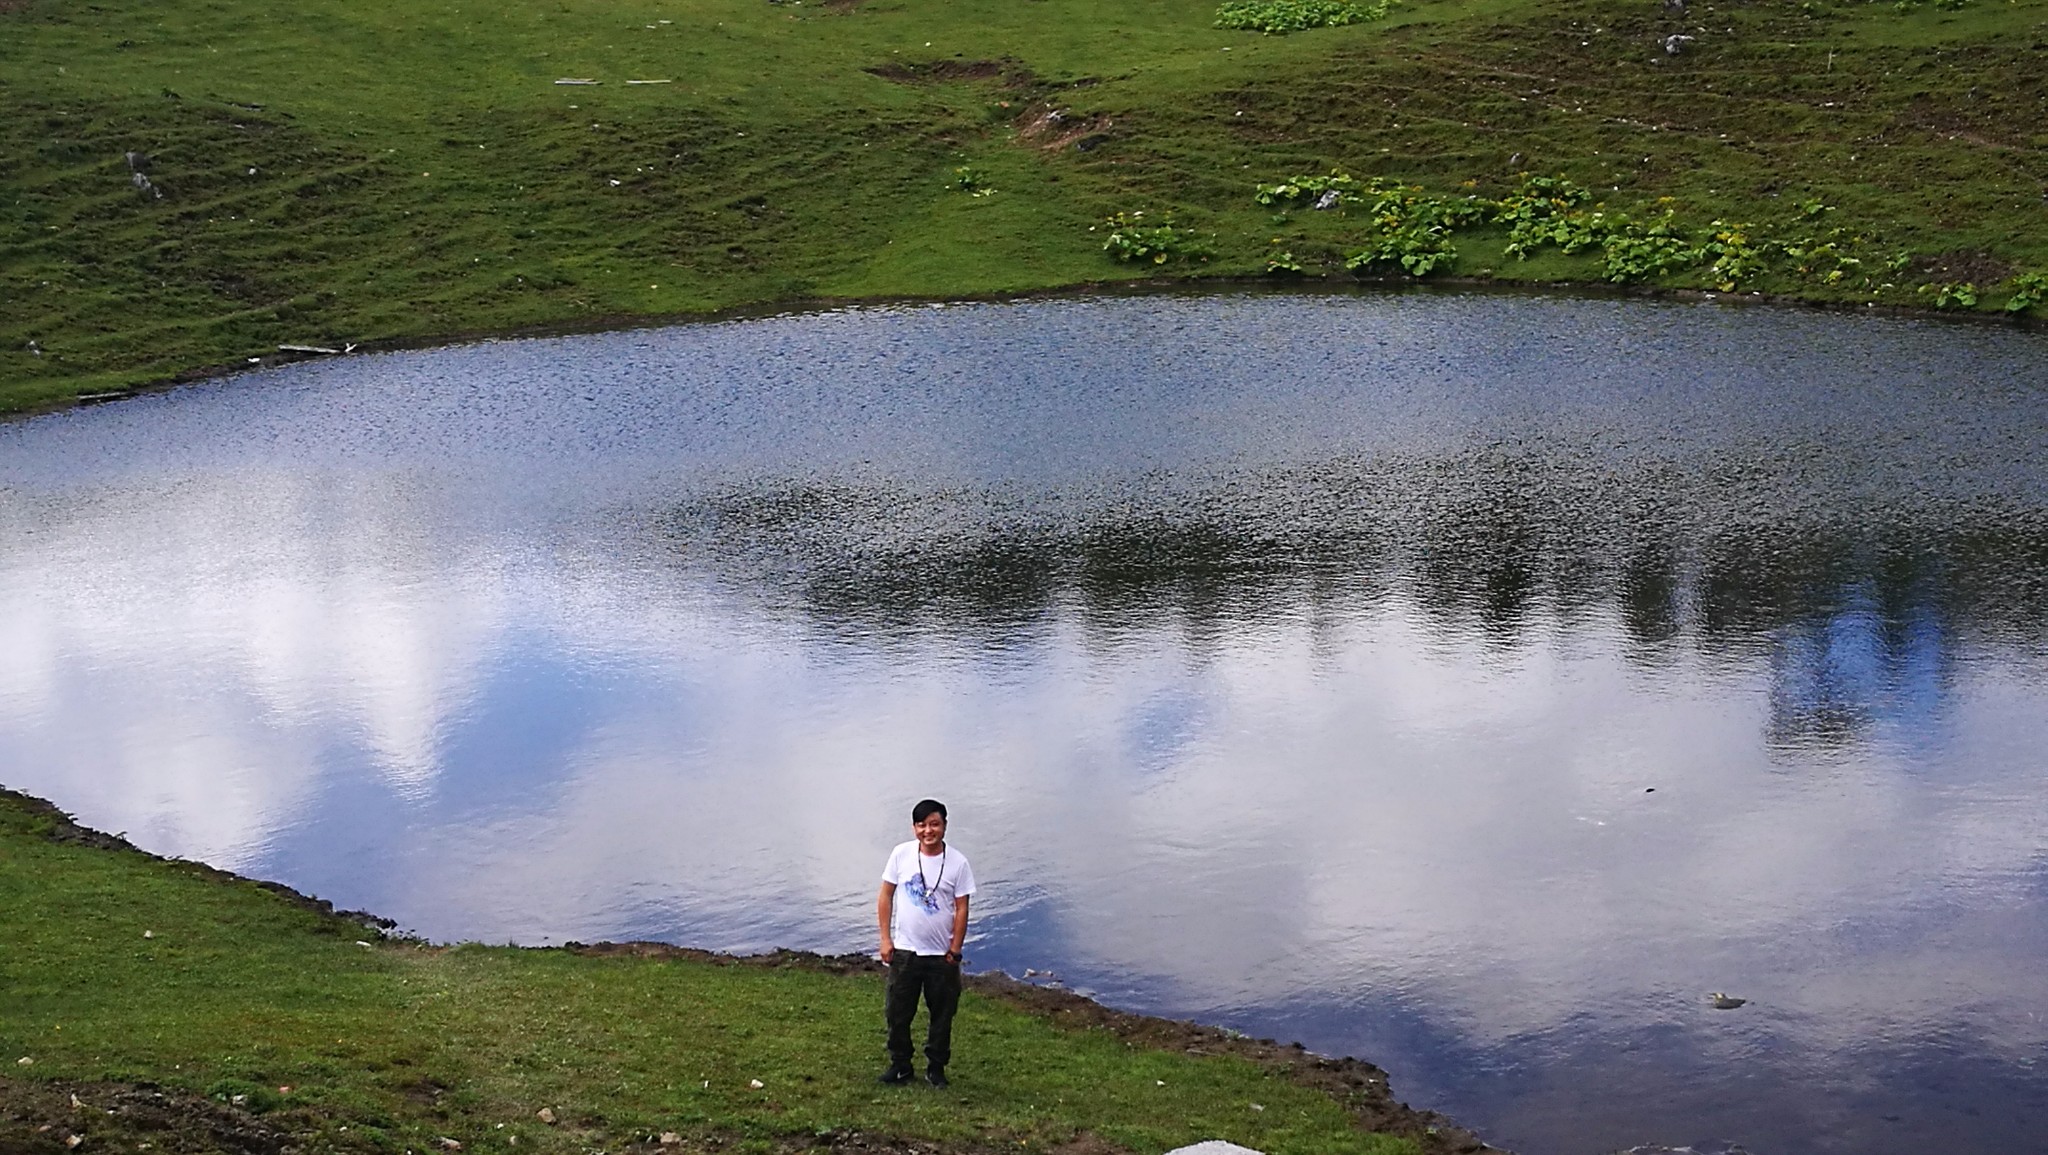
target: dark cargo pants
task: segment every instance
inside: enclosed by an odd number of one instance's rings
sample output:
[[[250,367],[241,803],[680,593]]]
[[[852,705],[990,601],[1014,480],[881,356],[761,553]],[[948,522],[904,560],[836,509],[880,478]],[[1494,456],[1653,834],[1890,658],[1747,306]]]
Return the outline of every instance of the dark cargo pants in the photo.
[[[942,955],[918,954],[898,948],[892,953],[885,997],[888,1049],[893,1066],[909,1066],[912,1055],[911,1027],[921,995],[929,1012],[925,1051],[928,1067],[944,1068],[949,1062],[951,1029],[962,987],[960,968]]]

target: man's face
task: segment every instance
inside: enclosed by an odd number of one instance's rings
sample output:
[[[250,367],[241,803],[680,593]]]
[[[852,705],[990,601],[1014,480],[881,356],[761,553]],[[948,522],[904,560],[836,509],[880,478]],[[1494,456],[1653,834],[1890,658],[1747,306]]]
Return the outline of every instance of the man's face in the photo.
[[[921,821],[913,822],[913,832],[920,846],[921,852],[929,856],[937,856],[941,851],[943,844],[947,825],[945,817],[940,813],[934,812]]]

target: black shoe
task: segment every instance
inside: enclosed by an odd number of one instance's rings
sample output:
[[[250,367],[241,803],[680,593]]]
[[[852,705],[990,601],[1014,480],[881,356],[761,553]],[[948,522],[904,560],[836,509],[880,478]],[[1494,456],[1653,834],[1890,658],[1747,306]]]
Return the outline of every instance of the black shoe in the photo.
[[[933,1087],[943,1089],[949,1087],[949,1081],[946,1076],[943,1067],[932,1066],[927,1069],[925,1077],[927,1082]]]
[[[896,1086],[908,1084],[913,1080],[914,1072],[908,1064],[900,1063],[892,1063],[878,1079],[881,1084]]]

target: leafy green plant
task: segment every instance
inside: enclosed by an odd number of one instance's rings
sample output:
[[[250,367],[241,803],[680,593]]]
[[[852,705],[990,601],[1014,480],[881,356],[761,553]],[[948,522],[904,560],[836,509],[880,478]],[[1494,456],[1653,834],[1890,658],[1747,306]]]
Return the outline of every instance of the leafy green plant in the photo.
[[[1739,284],[1764,272],[1767,266],[1766,248],[1752,240],[1752,225],[1716,219],[1709,224],[1710,236],[1698,247],[1699,258],[1707,262],[1706,275],[1721,291],[1733,291]]]
[[[1793,262],[1793,271],[1802,277],[1825,285],[1839,285],[1852,275],[1862,270],[1866,262],[1854,254],[1862,239],[1839,227],[1819,236],[1800,237],[1778,244],[1779,249]]]
[[[1605,255],[1604,274],[1610,282],[1619,283],[1657,276],[1691,267],[1701,259],[1701,251],[1688,244],[1671,211],[1667,209],[1660,218],[1641,223],[1620,215],[1609,228],[1603,243]]]
[[[976,197],[985,197],[993,194],[998,190],[987,184],[985,177],[980,171],[969,166],[960,166],[954,170],[953,186]]]
[[[1336,191],[1341,198],[1346,194],[1357,194],[1363,186],[1349,175],[1333,170],[1328,176],[1296,175],[1276,184],[1255,186],[1254,201],[1263,206],[1286,206],[1319,200],[1325,192]]]
[[[1493,221],[1510,226],[1504,252],[1518,259],[1526,259],[1530,252],[1544,244],[1553,244],[1569,254],[1603,241],[1604,235],[1593,220],[1579,208],[1593,198],[1590,191],[1562,177],[1525,177],[1520,189],[1501,199],[1496,206]]]
[[[1266,272],[1271,275],[1305,275],[1306,269],[1290,250],[1278,252],[1269,255],[1266,262]]]
[[[2010,294],[2004,307],[2006,312],[2019,313],[2048,300],[2048,273],[2035,273],[2018,274],[2009,282]]]
[[[1943,283],[1921,285],[1918,291],[1921,295],[1932,295],[1934,307],[1938,309],[1963,308],[1973,308],[1979,303],[1979,295],[1975,284],[1966,283]]]
[[[1457,255],[1449,229],[1441,225],[1416,225],[1385,234],[1345,260],[1346,270],[1359,271],[1383,264],[1395,264],[1412,276],[1425,276],[1454,261]]]
[[[1158,225],[1143,224],[1144,212],[1138,211],[1128,213],[1118,212],[1104,222],[1110,231],[1101,248],[1119,261],[1164,264],[1175,259],[1206,259],[1210,254],[1208,246],[1199,241],[1194,230],[1174,226],[1169,215]]]
[[[1215,23],[1217,28],[1276,34],[1375,21],[1386,17],[1398,0],[1231,0],[1217,8]]]

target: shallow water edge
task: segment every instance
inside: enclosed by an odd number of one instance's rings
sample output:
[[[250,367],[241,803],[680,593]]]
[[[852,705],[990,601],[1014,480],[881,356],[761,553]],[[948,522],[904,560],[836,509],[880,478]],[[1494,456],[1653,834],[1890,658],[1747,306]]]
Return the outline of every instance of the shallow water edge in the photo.
[[[386,353],[450,348],[482,343],[625,332],[830,313],[853,309],[898,306],[933,306],[1136,297],[1237,295],[1325,297],[1340,296],[1467,295],[1508,297],[1664,301],[1817,311],[1848,316],[1935,319],[1948,323],[2028,331],[2048,330],[2048,317],[1955,312],[1927,307],[1845,303],[1778,294],[1718,292],[1688,288],[1567,281],[1538,283],[1447,277],[1420,282],[1402,278],[1358,278],[1337,282],[1227,276],[1083,282],[1011,291],[972,294],[810,298],[758,302],[711,311],[675,314],[613,314],[503,329],[458,330],[422,336],[348,342],[344,353],[309,352],[310,346],[281,347],[274,355],[196,367],[168,376],[14,408],[0,402],[0,424],[90,405],[103,404],[308,361],[328,361]]]

